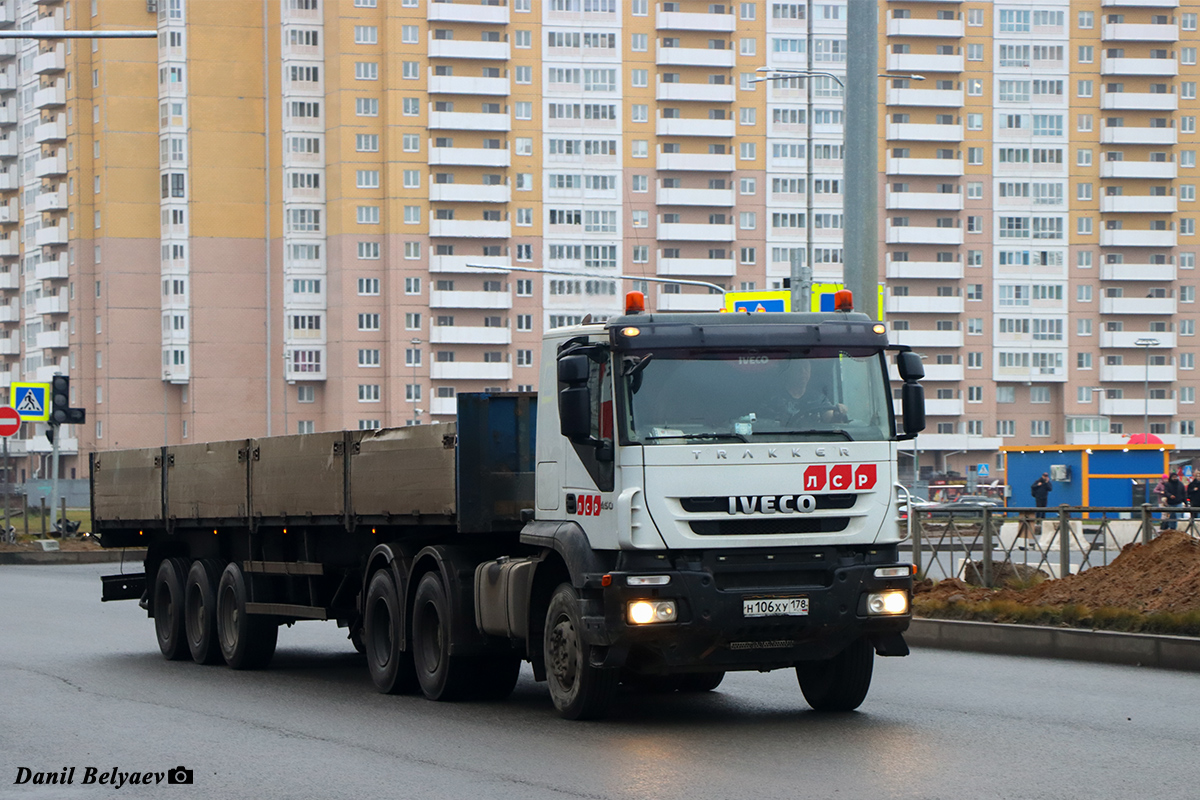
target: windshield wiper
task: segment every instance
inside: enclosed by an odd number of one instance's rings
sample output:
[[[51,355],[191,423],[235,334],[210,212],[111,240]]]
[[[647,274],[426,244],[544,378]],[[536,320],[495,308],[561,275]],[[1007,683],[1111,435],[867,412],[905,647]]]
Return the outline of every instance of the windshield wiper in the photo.
[[[704,433],[678,434],[642,437],[647,440],[676,439],[692,440],[701,439],[733,440],[748,443],[749,441],[743,434],[731,433],[712,432],[710,433]]]
[[[848,441],[854,441],[853,437],[846,431],[841,429],[807,429],[805,430],[756,430],[755,434],[779,435],[783,435],[787,436],[794,435],[798,436],[803,435],[824,435],[833,434],[842,436]]]

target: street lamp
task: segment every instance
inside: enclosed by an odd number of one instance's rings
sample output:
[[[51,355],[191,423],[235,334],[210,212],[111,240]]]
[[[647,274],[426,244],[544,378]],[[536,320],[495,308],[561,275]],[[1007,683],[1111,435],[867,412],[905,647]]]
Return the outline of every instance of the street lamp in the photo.
[[[1149,378],[1149,348],[1159,346],[1160,342],[1155,338],[1139,338],[1133,343],[1137,346],[1145,349],[1145,373],[1144,396],[1144,413],[1143,444],[1148,443],[1148,420],[1149,398],[1148,388]]]
[[[790,257],[791,311],[808,311],[811,306],[811,295],[813,252],[813,93],[811,80],[806,80],[806,231],[805,254],[802,265],[795,248],[790,248]],[[808,69],[770,67],[764,66],[756,69],[756,73],[765,73],[749,80],[751,83],[768,82],[798,78],[827,77],[836,82],[842,91],[843,106],[845,102],[845,83],[839,75],[832,72],[812,69],[810,28],[807,46],[809,57]],[[877,77],[904,78],[919,81],[925,80],[924,75],[879,73]],[[845,169],[843,165],[843,196],[851,191],[845,180]],[[873,198],[875,189],[869,188]],[[849,288],[849,280],[844,281]]]

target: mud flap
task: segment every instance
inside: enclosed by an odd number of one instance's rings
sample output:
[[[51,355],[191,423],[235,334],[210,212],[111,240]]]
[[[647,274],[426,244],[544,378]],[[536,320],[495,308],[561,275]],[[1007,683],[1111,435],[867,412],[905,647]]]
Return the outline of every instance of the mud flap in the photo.
[[[899,657],[909,655],[910,650],[901,633],[897,632],[872,636],[870,640],[875,649],[877,655],[885,657]]]

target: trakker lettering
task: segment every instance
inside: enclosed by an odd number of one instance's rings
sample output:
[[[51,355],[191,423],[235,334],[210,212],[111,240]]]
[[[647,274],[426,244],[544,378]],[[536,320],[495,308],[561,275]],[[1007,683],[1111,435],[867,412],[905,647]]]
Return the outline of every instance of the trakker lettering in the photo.
[[[809,513],[815,510],[817,501],[813,495],[748,496],[728,497],[728,514],[735,514],[740,513],[747,514],[760,513],[764,514],[785,513]]]

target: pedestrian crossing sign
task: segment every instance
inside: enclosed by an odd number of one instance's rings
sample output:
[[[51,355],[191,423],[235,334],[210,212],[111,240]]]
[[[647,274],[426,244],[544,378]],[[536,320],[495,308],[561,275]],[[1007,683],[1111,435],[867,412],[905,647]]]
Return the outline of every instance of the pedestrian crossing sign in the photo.
[[[46,383],[12,382],[11,387],[11,404],[23,421],[49,421],[49,406],[50,384]]]

